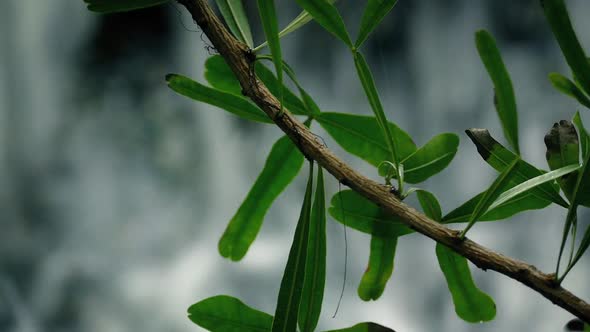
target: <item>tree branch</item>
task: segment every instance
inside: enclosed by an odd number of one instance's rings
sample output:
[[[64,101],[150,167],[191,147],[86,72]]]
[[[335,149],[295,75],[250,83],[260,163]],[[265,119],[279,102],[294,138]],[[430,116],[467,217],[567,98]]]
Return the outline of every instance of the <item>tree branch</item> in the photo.
[[[448,228],[432,220],[399,200],[389,192],[389,187],[375,182],[360,174],[337,157],[333,153],[317,140],[314,134],[287,111],[279,117],[280,104],[263,83],[258,80],[252,72],[254,56],[246,45],[236,40],[227,30],[212,11],[206,0],[176,0],[186,8],[220,54],[226,61],[241,84],[244,94],[250,98],[286,133],[308,159],[314,160],[342,183],[379,206],[389,213],[400,217],[407,226],[450,248],[483,270],[494,270],[520,282],[541,294],[555,304],[590,324],[590,305],[556,283],[554,275],[541,272],[533,265],[499,254],[468,239],[461,240],[457,231]]]

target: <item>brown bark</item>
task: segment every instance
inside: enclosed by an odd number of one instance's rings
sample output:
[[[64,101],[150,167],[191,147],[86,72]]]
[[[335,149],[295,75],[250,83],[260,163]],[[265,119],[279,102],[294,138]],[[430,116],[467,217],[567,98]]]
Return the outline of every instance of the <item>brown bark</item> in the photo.
[[[590,305],[556,283],[554,275],[541,272],[533,265],[499,254],[468,239],[461,240],[457,231],[448,228],[432,220],[399,200],[390,192],[388,187],[371,180],[357,172],[341,160],[317,139],[313,133],[286,110],[279,117],[280,103],[252,73],[253,57],[248,47],[234,38],[223,25],[211,9],[206,0],[176,0],[186,8],[220,54],[226,61],[240,82],[244,94],[257,104],[292,140],[306,157],[315,161],[341,182],[390,213],[399,216],[406,225],[438,242],[447,246],[483,270],[493,270],[519,281],[584,321],[590,323]]]

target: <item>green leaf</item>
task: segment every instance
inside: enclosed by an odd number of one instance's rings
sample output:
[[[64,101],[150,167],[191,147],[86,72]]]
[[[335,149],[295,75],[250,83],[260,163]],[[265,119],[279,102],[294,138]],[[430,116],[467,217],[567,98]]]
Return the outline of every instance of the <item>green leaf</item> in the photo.
[[[344,42],[348,47],[352,48],[352,42],[342,19],[335,6],[326,0],[296,0],[297,3],[306,11],[323,27],[329,32]]]
[[[491,321],[496,316],[496,307],[492,298],[477,287],[474,282],[466,259],[452,251],[452,250],[437,242],[436,249],[436,253],[439,265],[445,277],[449,289],[451,293],[456,312],[459,317],[465,321],[474,323],[476,322]]]
[[[394,266],[394,260],[397,242],[397,238],[390,238],[373,235],[371,238],[369,263],[362,278],[357,291],[360,298],[365,301],[376,300],[381,296],[385,288],[387,282],[390,278],[392,274]]]
[[[310,228],[310,217],[312,201],[313,167],[313,162],[310,162],[310,172],[305,194],[305,196],[290,252],[281,283],[274,318],[272,325],[272,332],[288,332],[295,331],[297,326],[299,305],[300,305],[306,269],[306,260]]]
[[[205,86],[184,76],[175,74],[170,74],[165,77],[169,87],[176,92],[187,97],[221,108],[229,112],[248,120],[256,121],[266,123],[272,123],[272,120],[255,105],[244,98]]]
[[[339,222],[347,226],[365,233],[385,238],[394,238],[414,232],[402,223],[398,217],[387,213],[376,205],[357,193],[351,190],[343,190],[334,195],[331,200],[331,206],[328,211],[332,217]]]
[[[368,0],[365,8],[361,22],[359,32],[355,44],[355,48],[359,48],[367,38],[370,33],[376,28],[383,19],[395,5],[397,2],[397,0]]]
[[[395,139],[394,141],[390,128],[386,124],[388,123],[385,115],[383,109],[377,90],[372,74],[364,58],[361,53],[355,51],[354,58],[355,66],[362,85],[378,123],[386,142],[388,149],[391,154],[389,158],[380,161],[388,160],[396,164],[401,160],[398,155]]]
[[[293,82],[297,87],[299,91],[304,104],[308,114],[311,114],[317,116],[321,113],[321,110],[312,98],[299,83],[295,74],[291,67],[287,63],[283,61],[283,69],[288,75]]]
[[[283,66],[280,41],[279,37],[278,24],[274,0],[257,0],[260,15],[262,24],[275,66],[276,74],[279,82],[279,86],[282,86],[283,82],[283,71],[282,64]],[[283,105],[283,100],[282,89],[279,89],[279,93],[278,97],[281,104],[281,112]]]
[[[235,261],[240,260],[246,253],[259,231],[266,213],[273,202],[295,177],[303,164],[303,156],[287,136],[283,136],[273,146],[262,171],[240,207],[229,223],[219,243],[219,250],[221,255]]]
[[[393,330],[375,323],[369,322],[362,322],[364,323],[359,323],[351,327],[342,329],[326,331],[324,332],[396,332]]]
[[[576,84],[567,78],[558,73],[549,73],[549,79],[552,84],[556,89],[564,94],[574,98],[581,104],[590,109],[590,100],[584,92],[578,88]]]
[[[580,83],[581,87],[586,93],[590,93],[590,64],[575,34],[565,5],[564,0],[543,0],[543,6],[545,15],[564,55],[569,66]]]
[[[213,296],[190,306],[188,310],[189,318],[191,321],[207,330],[215,332],[257,332],[270,331],[273,317],[266,313],[254,309],[248,306],[238,299],[224,295]]]
[[[298,29],[306,24],[313,19],[311,15],[306,11],[304,10],[294,19],[282,30],[281,30],[279,34],[279,39],[290,33]],[[253,52],[258,52],[267,45],[266,41],[255,48]],[[326,0],[331,4],[335,2],[335,0]]]
[[[239,96],[242,96],[242,89],[239,82],[223,57],[219,55],[212,55],[205,62],[205,67],[204,76],[207,81],[213,88]]]
[[[498,197],[491,205],[488,210],[491,210],[528,191],[535,187],[547,182],[560,178],[569,174],[579,169],[581,165],[577,164],[566,166],[541,175],[534,178],[528,180],[518,185],[507,190],[500,195]],[[573,177],[574,179],[577,177]]]
[[[371,117],[340,113],[332,113],[324,112],[316,118],[319,123],[334,139],[334,140],[348,152],[359,157],[377,168],[382,161],[390,159],[391,155],[389,151],[381,130],[375,117]],[[399,156],[401,158],[406,158],[417,150],[416,146],[409,135],[395,124],[390,122],[389,125],[390,131],[397,143]]]
[[[87,5],[88,10],[101,13],[109,13],[130,11],[164,4],[171,0],[83,0]]]
[[[224,59],[218,55],[213,55],[206,60],[205,65],[205,77],[209,84],[216,89],[242,97],[242,90],[239,82]],[[265,66],[261,62],[256,62],[256,72],[258,77],[267,87],[272,94],[279,97],[281,92],[279,82],[273,73]],[[284,106],[290,110],[293,114],[300,115],[305,115],[309,114],[303,102],[289,89],[284,85],[282,85],[282,90]]]
[[[503,128],[505,137],[519,156],[520,154],[518,135],[518,120],[516,102],[511,80],[507,71],[495,42],[491,34],[484,30],[481,30],[476,33],[476,45],[481,59],[485,66],[494,85],[495,96],[494,103]]]
[[[575,236],[575,230],[577,227],[577,210],[578,204],[572,203],[568,209],[568,213],[565,220],[563,233],[559,251],[556,270],[555,274],[558,279],[558,281],[563,279],[567,274],[573,265],[571,265],[571,261],[565,272],[563,276],[559,277],[559,271],[561,260],[566,243],[570,233],[570,230],[573,226],[574,231],[572,232]],[[573,246],[572,248],[572,255],[573,253]]]
[[[515,158],[506,168],[494,181],[484,194],[476,206],[468,222],[468,224],[464,230],[460,235],[464,237],[467,232],[475,223],[488,209],[491,205],[496,199],[505,189],[508,183],[515,173],[516,167],[520,159],[521,158]]]
[[[415,152],[401,161],[404,167],[404,173],[405,181],[409,183],[417,183],[422,182],[446,168],[456,154],[459,143],[459,139],[457,135],[449,133],[444,133],[436,136]]]
[[[487,163],[499,172],[503,172],[506,167],[518,156],[504,147],[492,137],[486,129],[477,129],[473,128],[465,131],[476,146],[479,153]],[[568,203],[561,197],[555,187],[548,183],[545,183],[531,190],[532,194],[544,200],[548,200],[566,208],[568,207]],[[521,183],[525,181],[543,174],[543,172],[523,160],[519,160],[515,170],[515,173],[512,179],[514,185]]]
[[[299,327],[302,332],[314,331],[320,316],[326,278],[326,222],[325,199],[324,181],[322,168],[318,166],[317,184],[311,214],[311,222],[310,226],[305,277],[301,302],[299,308]]]
[[[480,222],[487,221],[504,220],[518,213],[528,210],[542,209],[548,206],[551,202],[538,197],[529,192],[525,192],[493,208],[490,208],[484,215],[480,217]],[[449,223],[454,223],[467,222],[472,214],[475,208],[485,193],[485,191],[472,198],[443,217],[442,222],[446,224]]]
[[[435,195],[425,190],[419,189],[416,192],[419,202],[425,215],[431,219],[438,222],[442,221],[442,211],[439,203]]]
[[[578,205],[583,204],[590,207],[590,153],[586,155],[586,156],[579,172],[576,184],[571,200],[571,205],[566,219],[561,247],[559,251],[559,257],[560,259],[569,231],[571,225],[577,222],[577,213]],[[561,279],[565,278],[567,274],[574,266],[586,251],[590,245],[590,227],[588,227],[573,260],[568,267]],[[559,270],[559,260],[557,262],[557,267]]]
[[[241,0],[216,0],[217,5],[224,19],[234,36],[241,41],[247,44],[249,48],[253,47],[252,37],[246,13],[242,4]]]
[[[576,113],[573,119],[573,123],[577,126],[579,132],[580,138],[581,150],[582,158],[586,158],[587,155],[590,154],[590,136],[586,130],[582,122],[579,112],[576,112]]]

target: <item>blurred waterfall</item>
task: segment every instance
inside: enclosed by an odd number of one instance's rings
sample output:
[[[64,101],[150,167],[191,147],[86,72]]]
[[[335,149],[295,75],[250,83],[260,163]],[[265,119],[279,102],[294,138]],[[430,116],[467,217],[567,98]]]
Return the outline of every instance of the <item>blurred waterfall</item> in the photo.
[[[272,126],[247,123],[214,108],[191,101],[168,90],[163,79],[167,73],[178,72],[202,81],[203,63],[208,56],[201,33],[182,9],[174,4],[127,14],[100,16],[88,12],[81,0],[6,0],[0,2],[0,242],[0,332],[99,331],[199,331],[185,316],[188,305],[217,293],[235,296],[252,306],[272,314],[306,180],[300,177],[271,208],[260,234],[244,260],[236,264],[220,258],[216,242],[261,169],[269,149],[282,132]],[[486,127],[499,139],[502,131],[492,105],[492,86],[474,47],[474,31],[485,28],[495,36],[513,80],[519,109],[521,142],[524,158],[545,168],[543,135],[555,121],[572,116],[578,105],[553,90],[546,77],[552,71],[570,74],[536,1],[505,2],[456,0],[439,2],[401,0],[363,48],[374,73],[388,116],[411,134],[420,145],[441,131],[460,134],[461,148],[450,168],[421,186],[438,194],[446,212],[485,188],[494,176],[462,131],[471,127]],[[338,318],[329,319],[337,303],[342,278],[343,246],[341,225],[329,221],[328,278],[321,329],[342,328],[363,321],[376,321],[399,331],[560,331],[570,315],[516,282],[496,274],[473,269],[475,281],[497,301],[498,313],[495,322],[471,325],[456,318],[449,293],[437,265],[432,241],[416,235],[398,243],[395,272],[380,301],[365,304],[356,297],[356,288],[368,259],[369,237],[349,230],[348,283]],[[299,79],[324,110],[371,114],[357,78],[349,51],[314,23],[283,39],[284,58],[296,69]],[[554,208],[524,214],[507,222],[479,224],[471,234],[474,239],[500,252],[526,260],[547,271],[553,270],[564,211]],[[567,1],[580,41],[590,50],[590,3],[583,0]],[[583,298],[590,298],[587,280],[588,260],[583,258],[565,285]],[[364,2],[351,2],[339,6],[351,32],[357,29]],[[331,148],[366,175],[377,177],[373,169],[342,151],[316,126]],[[299,12],[295,3],[281,4],[281,27]],[[329,196],[338,190],[337,181],[327,178]],[[254,23],[257,15],[255,3],[246,2]],[[256,41],[263,41],[260,26],[252,24]],[[588,212],[580,215],[581,223],[587,224]]]

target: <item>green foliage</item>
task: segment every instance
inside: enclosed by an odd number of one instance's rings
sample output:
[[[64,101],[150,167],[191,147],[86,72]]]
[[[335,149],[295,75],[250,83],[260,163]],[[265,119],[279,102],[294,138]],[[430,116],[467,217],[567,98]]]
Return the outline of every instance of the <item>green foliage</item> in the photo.
[[[572,70],[575,76],[579,81],[582,88],[586,93],[590,93],[590,65],[574,31],[565,5],[564,0],[543,0],[543,8],[548,22],[568,64]]]
[[[559,73],[550,73],[548,77],[553,86],[559,91],[569,96],[574,98],[581,104],[587,108],[590,108],[590,100],[586,94],[573,82]]]
[[[487,130],[483,129],[469,129],[466,132],[476,146],[477,150],[484,160],[498,172],[503,172],[513,161],[519,157],[504,147],[491,136]],[[563,207],[568,207],[568,203],[561,197],[555,187],[550,184],[546,183],[532,189],[531,193],[539,198],[553,202]],[[541,171],[523,160],[519,160],[515,168],[515,174],[511,180],[516,184],[518,184],[542,174]]]
[[[274,0],[257,0],[258,7],[262,24],[267,40],[275,67],[279,85],[281,87],[283,80],[283,62],[278,28],[278,24]],[[281,103],[281,112],[283,105],[283,97],[282,90],[279,89],[279,99]]]
[[[279,292],[275,314],[272,325],[272,332],[286,332],[295,331],[298,320],[299,306],[301,302],[307,261],[306,257],[309,240],[312,197],[313,175],[313,162],[310,162],[310,171],[303,204],[290,251],[289,256],[281,284]]]
[[[494,103],[504,131],[504,135],[519,156],[520,152],[518,137],[518,118],[515,97],[510,77],[506,69],[494,39],[486,30],[481,30],[476,33],[476,45],[480,56],[493,82],[495,94]]]
[[[87,5],[88,10],[100,13],[108,13],[123,12],[135,10],[159,5],[164,4],[169,2],[171,0],[83,0]]]
[[[304,10],[294,19],[282,30],[281,30],[279,34],[279,39],[294,31],[300,28],[309,22],[313,19],[311,15],[306,11]],[[266,41],[253,50],[256,52],[260,50],[268,44]],[[335,0],[326,0],[331,4],[335,2]]]
[[[392,274],[394,266],[394,260],[397,243],[397,238],[393,237],[382,237],[378,235],[372,235],[371,237],[369,262],[358,288],[358,295],[363,301],[377,300],[382,294],[388,281]]]
[[[404,171],[405,181],[409,183],[419,183],[438,173],[448,166],[457,152],[459,143],[459,139],[457,135],[449,133],[444,133],[436,136],[412,154],[401,161],[404,166]]]
[[[436,243],[436,254],[439,265],[444,275],[451,294],[457,315],[464,320],[468,322],[477,322],[490,321],[495,317],[496,311],[495,304],[492,298],[477,288],[474,282],[466,259],[440,243]],[[439,203],[434,194],[420,189],[417,193],[421,207],[425,214],[432,219],[439,222],[441,221],[442,212]]]
[[[376,28],[383,19],[395,5],[397,2],[397,0],[368,0],[363,15],[360,26],[358,35],[355,44],[355,48],[359,48],[367,38],[372,31]]]
[[[334,140],[348,152],[355,155],[376,167],[384,160],[389,159],[390,153],[377,121],[375,117],[371,117],[340,113],[332,113],[324,112],[316,118],[320,125],[331,135]],[[414,153],[417,149],[416,145],[408,134],[393,123],[389,122],[388,125],[393,137],[398,143],[400,157],[405,158]]]
[[[325,201],[325,193],[323,173],[322,168],[318,166],[318,171],[316,189],[311,214],[306,266],[305,277],[301,302],[299,308],[299,327],[301,332],[314,331],[320,316],[324,291],[326,274],[326,224]]]
[[[504,220],[523,211],[544,208],[554,203],[567,209],[559,252],[556,273],[560,283],[590,247],[590,226],[576,242],[578,207],[590,207],[590,138],[577,112],[572,123],[563,120],[555,124],[545,138],[549,173],[521,160],[518,133],[518,115],[512,82],[493,37],[483,29],[477,32],[475,38],[477,50],[494,86],[496,110],[506,139],[514,153],[494,139],[486,129],[470,129],[466,131],[484,161],[500,174],[488,188],[444,216],[435,194],[417,188],[403,189],[405,183],[421,183],[448,167],[459,147],[459,137],[451,133],[440,133],[419,148],[409,134],[387,119],[370,67],[359,49],[395,5],[398,0],[368,0],[361,18],[357,39],[353,43],[333,0],[296,0],[304,11],[279,33],[274,0],[257,0],[262,26],[268,41],[254,49],[259,50],[268,43],[272,55],[257,55],[252,71],[281,103],[281,107],[298,116],[306,116],[305,126],[316,120],[340,147],[372,165],[389,186],[391,179],[397,179],[398,188],[391,188],[393,196],[402,199],[415,192],[424,213],[432,220],[442,223],[467,223],[463,235],[478,221]],[[189,319],[210,331],[295,331],[310,332],[316,329],[320,316],[326,278],[326,240],[325,187],[322,169],[318,170],[315,193],[313,189],[313,161],[310,161],[310,172],[304,199],[278,296],[274,317],[249,307],[239,300],[224,294],[206,299],[189,307]],[[280,37],[301,28],[312,18],[346,45],[351,52],[359,79],[373,113],[371,117],[341,113],[322,112],[318,104],[298,81],[294,70],[282,59]],[[359,297],[366,301],[379,299],[393,271],[397,242],[400,237],[414,232],[397,216],[392,215],[355,191],[343,189],[332,197],[329,212],[334,219],[348,227],[371,235],[369,263],[358,288]],[[242,259],[258,234],[269,207],[300,171],[304,158],[290,138],[285,135],[275,143],[258,178],[228,225],[219,242],[220,255],[235,261]],[[247,120],[272,124],[271,119],[256,105],[242,95],[242,86],[222,56],[212,56],[205,62],[205,77],[210,87],[181,75],[171,74],[165,77],[169,87],[181,95],[215,106]],[[590,109],[590,64],[574,32],[563,0],[543,0],[545,15],[573,73],[573,80],[557,73],[551,73],[548,78],[557,90],[577,100],[582,105]],[[468,322],[492,321],[496,313],[495,302],[475,285],[466,259],[441,244],[436,244],[436,255],[451,294],[457,316]],[[254,44],[242,0],[215,0],[232,34],[251,48]],[[89,10],[105,13],[126,11],[164,4],[170,0],[84,0]],[[381,332],[393,330],[374,323],[360,323],[351,327],[331,332]],[[558,274],[568,240],[572,246],[562,275]],[[299,97],[282,82],[285,73],[299,91]],[[272,60],[275,73],[263,64],[261,60]],[[567,201],[559,194],[562,189]]]
[[[354,55],[354,61],[357,72],[370,105],[375,115],[378,124],[385,138],[389,151],[391,154],[390,158],[385,159],[397,164],[400,159],[399,158],[396,147],[396,142],[393,137],[390,130],[377,90],[372,74],[369,67],[361,53],[355,52]]]
[[[247,44],[251,49],[253,46],[252,35],[246,14],[241,0],[216,0],[217,5],[224,19],[233,35],[239,40]]]
[[[463,238],[467,232],[474,224],[488,209],[496,199],[504,190],[507,184],[515,174],[515,170],[520,158],[515,158],[505,169],[494,181],[486,191],[479,201],[469,219],[467,226],[461,234]]]
[[[298,173],[303,163],[303,156],[287,136],[283,136],[273,146],[262,171],[248,194],[236,213],[231,220],[219,242],[219,251],[221,255],[236,261],[242,259],[258,233],[266,213],[272,203],[294,178]]]
[[[249,120],[266,123],[272,123],[272,121],[255,105],[245,98],[208,87],[192,80],[184,76],[175,74],[170,74],[165,77],[169,87],[176,92],[180,94],[201,102],[207,103],[225,110],[242,118]]]
[[[457,315],[466,321],[474,323],[493,320],[496,314],[496,307],[494,301],[490,296],[478,289],[473,280],[466,259],[439,243],[436,244],[436,253],[440,268],[442,270],[450,290]]]
[[[222,57],[217,54],[208,58],[205,64],[205,78],[213,88],[242,97],[241,87],[239,82],[235,77],[230,68]],[[269,89],[273,95],[278,96],[282,94],[284,104],[293,114],[302,115],[308,114],[305,104],[289,89],[284,85],[279,83],[275,75],[265,66],[261,62],[256,62],[256,74]]]
[[[251,332],[270,331],[273,317],[266,313],[254,309],[248,306],[238,299],[224,295],[219,295],[201,301],[189,307],[188,312],[189,319],[198,325],[210,331],[217,332]]]
[[[335,6],[331,2],[324,0],[296,0],[297,3],[307,12],[323,27],[346,44],[347,46],[352,47],[352,42],[342,19]]]
[[[329,212],[332,217],[337,221],[342,223],[346,226],[362,232],[381,237],[394,238],[414,232],[400,221],[399,217],[387,213],[366,198],[351,190],[343,190],[332,197]]]

